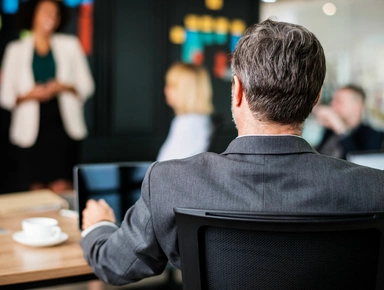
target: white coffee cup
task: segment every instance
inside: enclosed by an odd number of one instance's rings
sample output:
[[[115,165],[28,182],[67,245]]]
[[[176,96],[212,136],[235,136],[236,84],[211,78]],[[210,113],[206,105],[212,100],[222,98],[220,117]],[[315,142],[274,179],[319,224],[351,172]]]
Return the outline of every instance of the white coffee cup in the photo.
[[[39,217],[35,218],[29,218],[22,221],[22,229],[25,236],[28,240],[33,241],[39,241],[54,240],[58,239],[61,233],[61,229],[58,225],[58,221],[56,219],[43,217]]]

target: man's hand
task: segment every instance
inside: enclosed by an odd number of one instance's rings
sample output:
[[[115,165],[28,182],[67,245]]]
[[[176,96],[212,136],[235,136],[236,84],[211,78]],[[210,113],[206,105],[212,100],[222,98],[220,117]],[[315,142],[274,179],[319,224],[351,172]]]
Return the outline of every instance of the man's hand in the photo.
[[[82,215],[82,226],[83,230],[84,230],[98,222],[103,221],[111,221],[109,222],[115,223],[116,221],[114,213],[112,209],[105,201],[106,200],[100,199],[98,202],[92,199],[87,201],[86,208],[83,210]]]
[[[333,111],[331,107],[326,106],[322,105],[319,105],[314,108],[313,113],[320,124],[331,130],[338,135],[345,134],[348,130],[348,128],[344,121]]]

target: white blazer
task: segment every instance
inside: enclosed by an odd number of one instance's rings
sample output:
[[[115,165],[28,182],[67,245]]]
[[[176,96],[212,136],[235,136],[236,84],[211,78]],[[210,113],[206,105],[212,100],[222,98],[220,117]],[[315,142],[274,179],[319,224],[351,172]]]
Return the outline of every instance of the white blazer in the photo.
[[[40,109],[39,102],[35,100],[25,101],[16,106],[16,101],[19,96],[26,95],[35,85],[33,70],[32,65],[34,50],[34,38],[32,36],[22,40],[18,40],[10,43],[7,47],[4,55],[2,71],[2,79],[0,99],[0,106],[8,110],[12,111],[12,115],[10,129],[10,140],[14,144],[24,148],[31,147],[35,142],[38,137]],[[75,140],[80,140],[86,137],[87,131],[84,118],[83,105],[86,99],[94,93],[94,84],[87,61],[77,38],[73,36],[61,34],[54,34],[51,38],[51,48],[56,64],[56,79],[60,82],[65,84],[74,86],[78,94],[77,97],[69,92],[60,93],[58,97],[59,109],[65,130],[70,137]]]

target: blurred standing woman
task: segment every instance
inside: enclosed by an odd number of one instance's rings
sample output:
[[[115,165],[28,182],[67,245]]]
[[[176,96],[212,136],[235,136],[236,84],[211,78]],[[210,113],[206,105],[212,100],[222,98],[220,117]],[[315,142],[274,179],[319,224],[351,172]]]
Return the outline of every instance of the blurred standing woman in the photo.
[[[7,46],[3,61],[1,94],[0,105],[12,112],[10,135],[11,142],[20,148],[18,154],[18,182],[21,190],[29,190],[49,188],[57,193],[71,188],[72,168],[76,162],[78,141],[86,137],[87,131],[83,114],[83,105],[85,101],[94,91],[94,83],[87,62],[77,38],[72,36],[56,33],[64,24],[67,12],[61,1],[47,0],[32,0],[22,3],[20,10],[20,19],[25,29],[32,29],[32,35],[24,39],[12,42]]]
[[[213,111],[212,96],[212,88],[209,75],[205,67],[189,64],[179,62],[171,66],[166,75],[166,84],[164,90],[167,104],[173,109],[175,116],[173,120],[166,140],[160,150],[157,159],[159,161],[184,158],[207,151],[210,141],[213,129],[213,125],[210,115]]]

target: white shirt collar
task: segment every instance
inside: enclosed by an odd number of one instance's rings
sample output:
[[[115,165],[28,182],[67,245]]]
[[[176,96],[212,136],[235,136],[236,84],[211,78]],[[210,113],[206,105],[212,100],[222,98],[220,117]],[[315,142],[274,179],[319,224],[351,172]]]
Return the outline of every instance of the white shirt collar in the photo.
[[[242,135],[235,138],[237,138],[253,136],[272,137],[290,136],[301,138],[302,138],[302,137],[298,135],[288,134],[245,134],[247,135]]]

